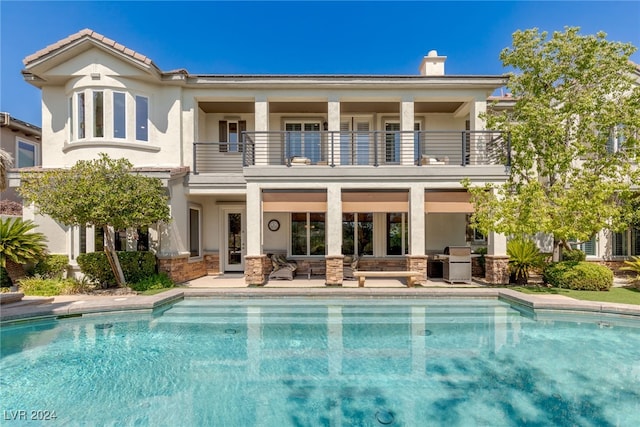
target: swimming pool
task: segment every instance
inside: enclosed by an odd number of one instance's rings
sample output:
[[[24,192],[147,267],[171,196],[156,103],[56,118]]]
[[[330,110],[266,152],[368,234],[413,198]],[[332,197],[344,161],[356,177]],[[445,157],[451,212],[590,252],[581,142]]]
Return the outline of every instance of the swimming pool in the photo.
[[[588,316],[537,320],[501,301],[492,299],[212,299],[186,299],[151,314],[122,314],[98,315],[6,325],[2,329],[0,401],[3,425],[53,425],[45,417],[55,413],[56,425],[217,426],[421,426],[425,425],[502,426],[523,425],[640,426],[640,322]]]

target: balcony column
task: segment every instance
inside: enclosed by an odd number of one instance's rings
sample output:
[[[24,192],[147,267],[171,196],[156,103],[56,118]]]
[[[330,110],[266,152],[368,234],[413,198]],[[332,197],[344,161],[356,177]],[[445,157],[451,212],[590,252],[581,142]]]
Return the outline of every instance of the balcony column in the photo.
[[[494,232],[490,232],[488,236],[488,243],[486,259],[486,270],[485,277],[488,282],[494,284],[509,284],[509,275],[508,262],[509,258],[507,254],[507,240],[504,234]]]
[[[264,96],[259,96],[255,98],[254,119],[255,132],[267,132],[269,129],[269,104],[267,98]],[[266,135],[262,134],[256,134],[254,142],[255,144],[255,165],[266,165],[268,157],[268,139]]]
[[[470,143],[470,158],[469,160],[471,165],[478,164],[483,164],[486,160],[485,156],[486,150],[486,145],[485,136],[481,133],[474,133],[474,131],[480,131],[485,130],[485,121],[479,115],[486,113],[486,99],[477,99],[471,102],[471,106],[469,114],[470,128],[471,134],[469,139]]]
[[[409,236],[410,246],[409,254],[407,258],[407,269],[423,273],[417,282],[422,284],[426,281],[427,273],[427,259],[425,249],[425,190],[423,185],[417,184],[413,184],[410,189],[409,198]]]
[[[400,111],[400,128],[403,132],[400,139],[401,143],[400,152],[401,159],[400,160],[401,164],[406,165],[413,165],[415,161],[414,154],[414,143],[415,139],[413,134],[415,121],[414,106],[414,102],[413,97],[406,96],[401,100]]]
[[[334,97],[330,97],[328,101],[328,130],[330,132],[328,143],[328,161],[330,165],[340,165],[340,137],[338,132],[340,131],[340,101]],[[330,139],[333,138],[333,141]]]
[[[261,285],[265,283],[265,278],[263,265],[265,256],[262,252],[262,228],[263,218],[261,196],[261,189],[257,183],[247,183],[246,194],[246,245],[245,268],[245,280],[248,285]]]
[[[327,251],[326,260],[326,285],[342,285],[343,279],[343,267],[342,242],[342,213],[341,190],[340,184],[329,184],[327,188],[327,200],[326,233]]]

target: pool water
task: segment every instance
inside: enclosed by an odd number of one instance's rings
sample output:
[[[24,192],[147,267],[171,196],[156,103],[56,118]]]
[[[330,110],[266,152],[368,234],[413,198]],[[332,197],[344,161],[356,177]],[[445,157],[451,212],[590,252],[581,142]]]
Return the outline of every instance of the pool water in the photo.
[[[4,325],[1,330],[0,395],[2,425],[262,426],[552,426],[640,426],[640,321],[582,316],[560,317],[547,316],[542,322],[498,300],[344,299],[186,299],[153,314],[102,315]],[[55,412],[54,422],[44,419],[38,411]]]

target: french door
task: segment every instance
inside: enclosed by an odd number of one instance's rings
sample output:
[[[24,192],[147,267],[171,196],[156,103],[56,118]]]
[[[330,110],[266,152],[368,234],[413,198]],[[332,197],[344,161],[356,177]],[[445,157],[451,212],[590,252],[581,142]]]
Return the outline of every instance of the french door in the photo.
[[[244,271],[245,243],[245,211],[241,209],[236,209],[232,210],[224,210],[224,215],[223,219],[224,225],[223,231],[224,247],[224,271]]]

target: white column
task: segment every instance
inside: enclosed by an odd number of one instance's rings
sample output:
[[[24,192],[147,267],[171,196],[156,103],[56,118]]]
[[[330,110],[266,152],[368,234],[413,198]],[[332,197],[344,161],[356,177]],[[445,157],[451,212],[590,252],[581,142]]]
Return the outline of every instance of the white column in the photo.
[[[479,115],[486,113],[486,99],[477,99],[472,101],[469,115],[471,136],[470,134],[470,164],[483,164],[486,159],[486,139],[484,134],[480,133],[474,133],[474,131],[478,131],[485,130],[485,122]]]
[[[255,102],[254,126],[256,132],[265,132],[269,130],[269,109],[268,100],[264,97],[256,97]],[[268,151],[267,148],[268,140],[265,134],[258,134],[254,136],[255,150],[255,165],[267,165],[267,155]]]
[[[487,255],[506,256],[507,242],[506,236],[502,233],[490,232],[487,238]],[[501,197],[494,188],[493,192],[496,197]]]
[[[401,156],[401,164],[406,165],[410,165],[414,164],[414,136],[412,132],[414,131],[415,116],[414,111],[414,101],[412,97],[404,97],[401,102],[400,115],[400,128],[403,132],[401,138],[401,146],[400,150]]]
[[[413,184],[410,190],[409,222],[410,238],[410,255],[425,255],[425,225],[425,212],[424,208],[425,200],[425,191],[423,185]]]
[[[261,190],[258,184],[254,183],[247,183],[246,196],[246,255],[251,256],[260,255],[262,252],[262,213]]]
[[[504,234],[494,232],[490,232],[488,238],[488,246],[487,255],[495,255],[506,256],[507,240]]]
[[[330,97],[328,101],[328,131],[333,132],[328,141],[328,147],[329,151],[328,156],[329,164],[333,164],[340,165],[340,137],[338,133],[340,130],[340,101],[335,97]],[[333,155],[332,152],[332,147],[333,149]],[[333,142],[331,139],[332,136]],[[333,144],[333,147],[330,145]]]
[[[326,227],[327,255],[342,255],[342,214],[341,191],[340,184],[329,184],[327,188],[327,204]]]

